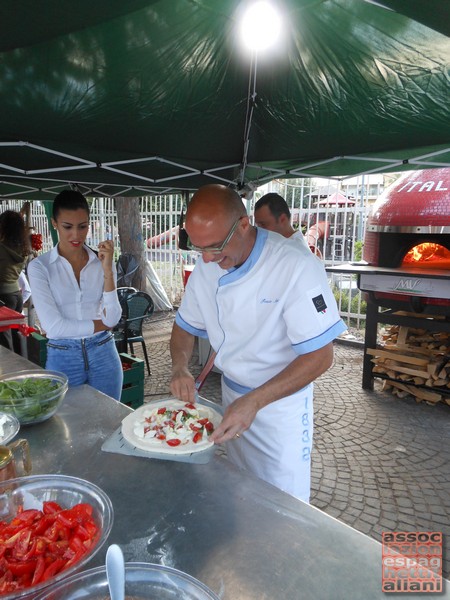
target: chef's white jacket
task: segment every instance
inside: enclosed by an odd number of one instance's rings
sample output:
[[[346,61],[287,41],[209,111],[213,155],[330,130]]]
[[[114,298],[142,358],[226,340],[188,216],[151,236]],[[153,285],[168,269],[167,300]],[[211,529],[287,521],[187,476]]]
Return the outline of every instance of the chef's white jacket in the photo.
[[[347,328],[341,319],[321,261],[298,239],[287,239],[278,234],[257,228],[257,238],[253,249],[245,264],[225,272],[215,263],[205,263],[200,258],[190,277],[176,319],[178,326],[194,335],[209,338],[212,347],[217,353],[215,363],[223,372],[222,389],[223,403],[226,407],[241,395],[271,379],[297,357],[325,346]],[[272,403],[260,410],[250,428],[239,438],[227,443],[227,457],[240,468],[244,468],[268,482],[307,502],[310,495],[310,471],[313,429],[312,383],[295,394]]]
[[[241,267],[225,271],[215,263],[205,263],[200,257],[189,279],[176,319],[177,325],[196,336],[209,338],[212,347],[217,353],[215,364],[224,374],[228,385],[237,391],[240,385],[244,394],[246,390],[258,387],[277,374],[298,356],[318,349],[326,345],[347,328],[341,319],[321,261],[297,240],[287,239],[275,233],[258,228],[256,242],[250,255]]]

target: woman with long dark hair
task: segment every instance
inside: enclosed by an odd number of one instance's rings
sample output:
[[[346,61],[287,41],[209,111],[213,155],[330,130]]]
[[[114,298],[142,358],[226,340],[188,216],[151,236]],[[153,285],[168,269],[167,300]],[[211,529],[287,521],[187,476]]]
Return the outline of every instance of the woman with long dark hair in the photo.
[[[111,330],[118,322],[122,313],[116,290],[117,273],[113,259],[114,249],[113,242],[109,240],[101,241],[96,253],[85,244],[89,228],[89,206],[85,197],[77,191],[65,190],[54,199],[52,225],[57,230],[59,242],[52,250],[31,261],[28,267],[28,275],[34,304],[40,323],[48,338],[46,368],[65,372],[69,379],[69,387],[86,383],[118,400],[121,394],[123,375],[120,359]]]
[[[28,231],[23,218],[19,213],[11,210],[7,210],[0,214],[0,299],[5,306],[20,313],[23,308],[23,299],[19,283],[19,278],[30,250]],[[14,338],[11,330],[0,332],[0,345],[12,350],[19,352],[19,343],[14,330]]]

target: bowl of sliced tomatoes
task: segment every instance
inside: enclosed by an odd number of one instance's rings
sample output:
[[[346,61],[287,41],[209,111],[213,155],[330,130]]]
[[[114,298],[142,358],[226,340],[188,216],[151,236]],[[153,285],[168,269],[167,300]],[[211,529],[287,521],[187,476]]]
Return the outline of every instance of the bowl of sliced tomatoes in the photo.
[[[0,482],[0,600],[29,600],[49,585],[82,570],[104,544],[110,533],[113,522],[113,506],[107,494],[93,483],[79,478],[62,475],[33,475]]]

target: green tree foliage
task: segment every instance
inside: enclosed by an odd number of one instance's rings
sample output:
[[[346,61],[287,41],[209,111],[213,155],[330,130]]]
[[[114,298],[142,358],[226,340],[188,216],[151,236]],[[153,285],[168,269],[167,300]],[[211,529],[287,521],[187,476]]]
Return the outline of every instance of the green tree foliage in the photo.
[[[354,246],[354,260],[356,261],[360,261],[362,260],[362,256],[363,248],[364,244],[363,241],[355,241]]]

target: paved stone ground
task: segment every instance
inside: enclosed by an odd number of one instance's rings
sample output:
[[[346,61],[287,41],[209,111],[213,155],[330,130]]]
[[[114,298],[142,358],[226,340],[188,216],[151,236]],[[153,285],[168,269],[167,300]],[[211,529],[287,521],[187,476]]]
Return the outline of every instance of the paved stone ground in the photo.
[[[363,351],[361,347],[351,347],[336,342],[334,366],[316,381],[314,394],[315,416],[314,444],[312,458],[312,491],[311,504],[330,515],[379,541],[382,531],[442,531],[444,535],[444,577],[450,577],[450,410],[450,406],[418,403],[412,398],[398,399],[381,390],[378,382],[374,393],[361,389]],[[170,366],[169,339],[174,313],[156,313],[145,332],[153,376],[145,378],[145,402],[169,395]],[[220,376],[212,371],[200,393],[211,401],[220,402]],[[196,354],[190,365],[195,377],[202,369]],[[136,345],[136,355],[143,357],[140,348]]]

